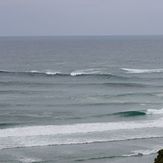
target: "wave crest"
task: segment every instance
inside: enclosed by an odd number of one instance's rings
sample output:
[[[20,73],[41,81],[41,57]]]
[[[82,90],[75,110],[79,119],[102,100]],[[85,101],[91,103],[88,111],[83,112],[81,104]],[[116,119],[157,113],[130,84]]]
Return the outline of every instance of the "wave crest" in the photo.
[[[163,69],[135,69],[125,68],[121,68],[121,70],[126,71],[128,73],[134,73],[132,74],[136,73],[134,74],[145,73],[159,73],[163,72]]]
[[[68,76],[72,77],[85,76],[107,76],[111,77],[112,76],[118,78],[122,78],[122,76],[120,76],[112,75],[111,73],[104,71],[106,70],[98,69],[86,69],[84,70],[79,70],[73,71],[69,73],[59,72],[61,71],[46,70],[40,71],[36,70],[26,71],[13,71],[1,70],[0,73],[1,74],[18,75],[21,76],[19,75],[34,76]]]
[[[134,151],[130,154],[125,156],[141,156],[154,154],[158,152],[159,149],[160,151],[161,146],[159,147],[157,147],[153,149],[139,150]]]
[[[45,75],[43,74],[48,75],[62,75],[62,73],[61,72],[57,72],[48,70],[44,72],[45,71],[41,71],[33,70],[25,73],[37,74],[41,74]]]
[[[77,70],[70,73],[71,76],[75,76],[88,75],[110,75],[110,73],[103,71],[105,70],[97,69],[98,68],[94,69],[93,68],[91,69]]]
[[[53,71],[49,70],[43,71],[34,70],[28,71],[13,71],[1,70],[0,73],[2,74],[6,74],[21,75],[67,75],[65,74],[64,74],[58,71]]]

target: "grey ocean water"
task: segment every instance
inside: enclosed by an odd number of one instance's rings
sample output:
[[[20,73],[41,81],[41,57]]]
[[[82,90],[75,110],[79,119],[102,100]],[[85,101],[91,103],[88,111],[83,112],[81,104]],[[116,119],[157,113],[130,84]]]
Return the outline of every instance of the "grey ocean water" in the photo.
[[[138,163],[152,163],[157,150],[161,148],[163,144],[163,55],[163,36],[110,36],[106,37],[0,37],[0,152],[0,163],[15,163],[19,162],[26,163],[37,162],[56,163],[71,163],[80,162],[89,163],[94,162],[99,163],[125,163],[129,162]]]

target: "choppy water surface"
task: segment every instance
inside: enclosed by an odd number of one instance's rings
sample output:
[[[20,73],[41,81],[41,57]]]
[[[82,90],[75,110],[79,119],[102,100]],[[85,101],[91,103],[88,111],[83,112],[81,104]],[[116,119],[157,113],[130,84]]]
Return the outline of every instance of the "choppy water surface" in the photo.
[[[163,37],[159,36],[126,36],[120,37],[117,36],[113,37],[0,37],[0,149],[2,153],[0,156],[0,162],[98,162],[125,162],[130,158],[134,161],[145,162],[144,158],[153,154],[162,146],[163,126]]]

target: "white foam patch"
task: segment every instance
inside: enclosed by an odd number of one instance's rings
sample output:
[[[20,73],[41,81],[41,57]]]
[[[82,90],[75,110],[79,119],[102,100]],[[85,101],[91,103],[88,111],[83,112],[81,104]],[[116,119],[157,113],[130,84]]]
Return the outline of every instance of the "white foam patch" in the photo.
[[[158,153],[156,152],[160,149],[153,149],[151,150],[138,150],[133,152],[134,155],[150,155],[156,153]]]
[[[29,72],[34,73],[40,73],[40,72],[36,70],[32,70]]]
[[[52,145],[71,144],[80,144],[98,142],[124,140],[141,138],[162,137],[163,134],[159,128],[163,128],[163,119],[159,119],[157,120],[136,121],[124,122],[126,121],[119,122],[97,123],[85,123],[81,124],[61,125],[38,126],[22,127],[6,129],[0,129],[0,149],[9,148],[23,147],[42,146]],[[157,132],[151,132],[146,130],[151,128],[155,129],[158,128]]]
[[[133,151],[131,155],[141,156],[154,154],[158,152],[162,147],[161,146],[157,146],[151,149],[147,149],[137,150]]]
[[[56,72],[52,71],[49,70],[49,71],[44,72],[48,75],[55,75],[62,74],[60,72]]]
[[[61,72],[48,70],[47,71],[43,71],[31,70],[30,72],[34,74],[41,74],[52,75],[56,75],[61,74]]]
[[[94,74],[101,75],[106,75],[104,74],[108,75],[107,74],[109,75],[111,73],[108,73],[101,69],[96,68],[92,69],[94,68],[91,69],[77,70],[70,73],[71,76],[75,76],[86,75],[94,75],[92,74],[96,75]]]
[[[146,112],[146,114],[163,114],[163,108],[161,109],[148,109]]]
[[[127,157],[140,156],[141,157],[142,156],[149,155],[157,153],[160,148],[161,150],[161,147],[153,149],[140,150],[136,150],[132,152],[129,154],[122,155],[123,157]]]
[[[3,137],[7,137],[16,136],[20,137],[25,136],[34,136],[49,135],[68,134],[76,134],[83,133],[100,132],[118,130],[124,130],[137,129],[144,128],[163,127],[163,119],[158,119],[160,120],[141,121],[137,122],[124,122],[126,121],[119,122],[99,123],[85,123],[81,124],[65,125],[58,125],[38,126],[24,127],[5,129],[1,129],[0,132],[0,138]]]
[[[158,96],[156,97],[163,97],[163,93],[158,93],[154,95]]]
[[[39,159],[31,158],[23,157],[25,158],[20,158],[19,161],[23,163],[28,163],[41,162],[43,160]]]
[[[127,72],[128,73],[158,73],[163,72],[163,69],[133,69],[125,68],[121,68],[121,70],[123,70]]]

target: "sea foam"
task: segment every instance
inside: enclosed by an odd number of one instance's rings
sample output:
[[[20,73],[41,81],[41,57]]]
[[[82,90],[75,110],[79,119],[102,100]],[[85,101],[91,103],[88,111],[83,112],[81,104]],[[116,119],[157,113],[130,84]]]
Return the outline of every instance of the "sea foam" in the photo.
[[[51,75],[56,75],[63,74],[61,72],[57,71],[53,71],[49,70],[43,71],[32,70],[26,73],[40,74]]]
[[[128,122],[123,121],[121,122],[117,122],[97,123],[84,123],[80,124],[64,125],[53,125],[41,126],[21,127],[17,128],[1,129],[0,132],[0,138],[5,137],[17,136],[21,137],[26,136],[34,136],[49,135],[68,134],[77,134],[81,133],[84,134],[94,132],[100,132],[118,130],[124,130],[139,129],[144,128],[163,127],[163,119],[157,119],[159,120],[142,121],[138,122],[134,121]]]
[[[160,132],[148,132],[144,129],[152,128],[156,129],[157,128],[163,128],[163,119],[159,119],[157,120],[153,120],[131,121],[129,122],[125,121],[117,122],[95,123],[69,124],[71,125],[58,125],[38,126],[22,127],[3,129],[0,130],[0,149],[9,148],[23,147],[42,146],[52,145],[71,144],[80,144],[97,142],[114,141],[133,139],[149,138],[154,137],[162,137],[163,133],[158,130]],[[141,129],[142,133],[138,132],[134,132]],[[104,136],[107,132],[109,135]],[[118,135],[117,132],[121,132]]]
[[[109,75],[110,73],[104,71],[106,70],[96,68],[92,68],[90,69],[77,70],[70,73],[71,76],[75,76],[88,75]]]
[[[149,109],[145,112],[148,114],[163,114],[163,108],[161,109]]]
[[[128,73],[133,73],[137,74],[142,73],[158,73],[163,72],[163,69],[133,69],[125,68],[121,68],[121,70],[126,71]]]
[[[137,157],[142,156],[149,155],[157,153],[158,151],[161,147],[162,146],[156,147],[152,149],[145,149],[132,151],[130,154],[121,155],[124,157],[135,157],[139,156]]]
[[[90,76],[95,75],[93,76],[98,75],[96,76],[101,75],[99,76],[106,75],[112,75],[105,70],[103,69],[98,69],[94,68],[96,69],[91,68],[93,69],[89,69],[77,70],[73,71],[68,73],[69,72],[64,72],[49,70],[41,70],[43,71],[38,70],[22,71],[13,71],[1,70],[0,73],[3,74],[18,75],[28,75],[32,76],[37,75],[42,76],[40,75],[45,76],[56,76],[54,75],[63,76],[69,76],[73,77],[78,76]]]

